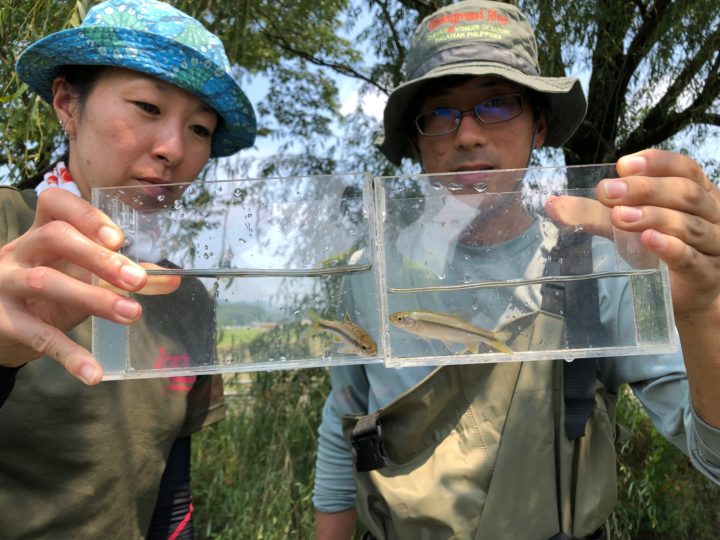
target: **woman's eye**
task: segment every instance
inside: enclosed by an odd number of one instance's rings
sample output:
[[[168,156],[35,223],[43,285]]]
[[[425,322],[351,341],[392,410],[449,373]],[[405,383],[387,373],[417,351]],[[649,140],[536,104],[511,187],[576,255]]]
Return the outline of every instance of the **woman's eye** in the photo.
[[[138,101],[139,102],[135,102],[135,105],[142,110],[150,114],[159,114],[160,110],[158,107],[152,104],[146,102],[142,102]]]
[[[203,126],[199,125],[193,125],[191,128],[194,133],[200,136],[205,138],[209,138],[212,136],[212,132],[207,128]]]

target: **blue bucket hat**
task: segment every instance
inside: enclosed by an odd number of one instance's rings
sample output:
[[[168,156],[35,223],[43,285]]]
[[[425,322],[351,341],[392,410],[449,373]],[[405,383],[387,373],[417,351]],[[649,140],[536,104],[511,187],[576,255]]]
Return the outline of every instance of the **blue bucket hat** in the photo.
[[[254,111],[247,97],[231,74],[230,65],[221,41],[197,20],[165,3],[153,0],[109,0],[91,8],[80,26],[51,34],[29,46],[18,59],[16,68],[19,78],[47,102],[52,103],[52,83],[62,65],[95,65],[120,67],[144,73],[179,87],[197,96],[218,113],[220,121],[212,139],[211,157],[226,156],[253,145],[256,132],[256,121]]]

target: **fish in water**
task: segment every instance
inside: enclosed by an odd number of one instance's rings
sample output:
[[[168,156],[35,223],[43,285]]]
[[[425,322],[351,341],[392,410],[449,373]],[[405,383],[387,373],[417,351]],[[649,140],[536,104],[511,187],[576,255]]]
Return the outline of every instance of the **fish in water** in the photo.
[[[346,354],[354,354],[369,357],[377,355],[377,345],[371,336],[361,327],[352,321],[347,313],[343,321],[339,321],[324,319],[314,313],[310,313],[311,325],[306,331],[308,337],[323,331],[331,332],[336,340],[344,345],[338,352]]]
[[[514,352],[504,343],[512,335],[508,332],[494,332],[471,324],[455,316],[443,313],[431,311],[416,310],[414,311],[404,311],[392,313],[389,317],[391,323],[397,327],[423,338],[440,340],[449,351],[453,352],[452,343],[459,343],[465,346],[466,350],[472,353],[478,353],[481,342],[499,352],[508,353]]]

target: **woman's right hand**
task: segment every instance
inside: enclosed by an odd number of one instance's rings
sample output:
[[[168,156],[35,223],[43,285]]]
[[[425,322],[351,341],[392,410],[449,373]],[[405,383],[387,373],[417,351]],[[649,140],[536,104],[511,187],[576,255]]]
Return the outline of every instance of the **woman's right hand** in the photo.
[[[123,232],[107,216],[84,200],[64,190],[55,188],[44,191],[39,197],[34,223],[26,233],[0,248],[0,366],[13,367],[44,356],[52,357],[63,365],[67,371],[87,384],[97,384],[102,378],[102,368],[88,350],[66,336],[64,332],[71,329],[90,316],[97,316],[122,324],[129,324],[141,318],[141,308],[138,302],[111,289],[126,291],[139,291],[146,286],[148,279],[142,267],[116,252],[123,242]],[[102,280],[100,285],[91,284],[92,273]]]

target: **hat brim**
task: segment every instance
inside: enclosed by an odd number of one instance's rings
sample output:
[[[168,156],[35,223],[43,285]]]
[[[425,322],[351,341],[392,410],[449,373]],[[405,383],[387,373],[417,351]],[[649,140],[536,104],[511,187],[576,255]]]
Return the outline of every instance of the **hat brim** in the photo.
[[[412,157],[409,135],[413,131],[412,119],[408,117],[411,106],[416,105],[421,90],[425,83],[431,80],[449,76],[493,76],[506,79],[545,95],[549,106],[545,114],[548,127],[545,142],[546,146],[561,147],[574,133],[584,118],[587,110],[587,102],[579,80],[572,77],[545,77],[528,75],[510,67],[494,63],[482,62],[464,63],[460,66],[456,65],[440,66],[430,71],[423,76],[396,87],[389,96],[384,113],[384,134],[377,146],[392,164],[399,165],[403,157]]]
[[[177,86],[197,96],[217,112],[221,120],[213,135],[211,157],[228,156],[253,144],[256,132],[256,118],[250,102],[235,80],[222,68],[193,49],[174,40],[155,34],[127,28],[95,26],[68,29],[50,35],[38,41],[26,49],[17,60],[16,69],[19,78],[47,102],[52,103],[52,83],[62,65],[96,65],[120,67],[144,73]]]

